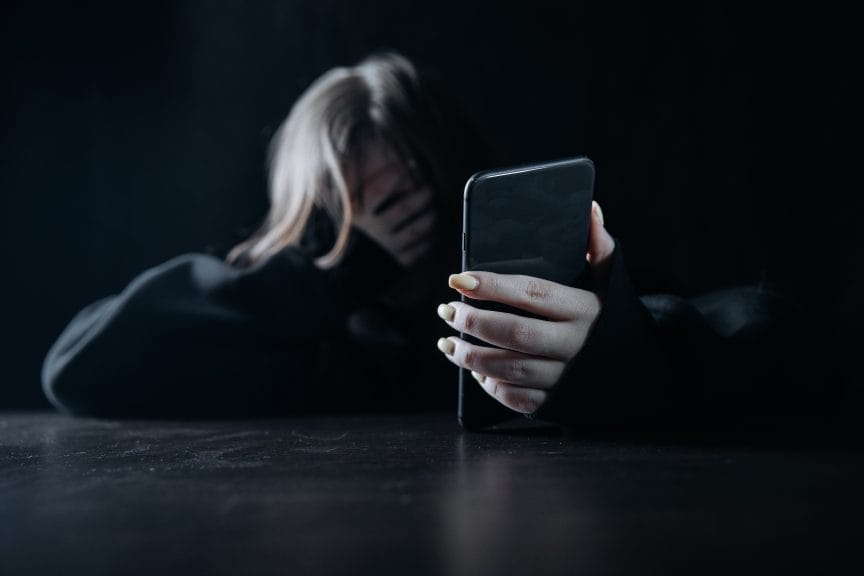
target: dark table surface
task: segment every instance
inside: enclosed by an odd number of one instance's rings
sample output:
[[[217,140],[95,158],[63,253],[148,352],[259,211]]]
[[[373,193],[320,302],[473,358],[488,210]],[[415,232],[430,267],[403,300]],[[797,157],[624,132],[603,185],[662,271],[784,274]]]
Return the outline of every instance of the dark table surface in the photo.
[[[304,418],[270,421],[168,422],[122,422],[71,418],[53,414],[0,414],[0,574],[446,574],[469,575],[548,574],[863,573],[864,460],[860,451],[845,449],[756,449],[578,440],[547,431],[488,434],[461,433],[452,415]]]

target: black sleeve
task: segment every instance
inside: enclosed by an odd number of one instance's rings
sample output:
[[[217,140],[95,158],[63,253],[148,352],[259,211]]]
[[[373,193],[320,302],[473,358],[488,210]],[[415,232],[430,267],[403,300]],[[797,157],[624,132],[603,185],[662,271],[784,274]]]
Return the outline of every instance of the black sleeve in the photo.
[[[50,401],[63,411],[79,414],[116,417],[222,417],[264,416],[288,412],[310,412],[326,408],[325,385],[318,382],[322,343],[338,339],[348,312],[367,295],[361,291],[369,282],[354,282],[356,275],[392,265],[371,242],[355,237],[352,242],[352,259],[365,261],[326,272],[319,270],[304,252],[288,248],[260,265],[239,270],[214,257],[200,254],[183,255],[141,274],[118,295],[98,301],[77,314],[50,349],[43,364],[43,388]]]
[[[677,437],[725,440],[754,439],[820,439],[838,434],[835,418],[839,407],[835,383],[817,376],[822,361],[819,329],[803,320],[807,317],[776,292],[759,285],[718,291],[688,299],[672,295],[638,296],[628,276],[619,242],[612,259],[608,284],[601,293],[604,307],[585,345],[568,366],[546,404],[532,416],[557,423],[578,434]]]

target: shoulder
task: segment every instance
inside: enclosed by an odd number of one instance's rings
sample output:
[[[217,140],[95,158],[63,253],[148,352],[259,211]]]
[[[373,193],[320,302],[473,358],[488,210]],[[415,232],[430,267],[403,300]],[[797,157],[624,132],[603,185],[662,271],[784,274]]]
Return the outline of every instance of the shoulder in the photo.
[[[690,303],[718,335],[728,338],[745,338],[771,332],[785,327],[795,315],[796,307],[792,300],[777,289],[765,284],[752,285],[733,287],[712,291],[690,299]]]

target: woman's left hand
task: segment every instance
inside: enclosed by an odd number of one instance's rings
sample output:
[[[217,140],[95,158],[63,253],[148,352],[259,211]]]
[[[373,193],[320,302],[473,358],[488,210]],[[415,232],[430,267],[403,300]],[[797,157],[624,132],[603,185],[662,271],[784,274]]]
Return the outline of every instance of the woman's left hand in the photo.
[[[438,306],[438,314],[451,327],[495,346],[491,347],[472,344],[458,337],[441,338],[437,345],[451,362],[472,372],[485,391],[502,404],[520,413],[533,413],[544,404],[567,364],[583,347],[602,309],[602,303],[595,293],[528,276],[499,274],[488,272],[473,271],[450,276],[450,286],[471,299],[499,302],[542,317],[538,319],[508,313],[479,309],[458,300]],[[587,259],[594,275],[604,273],[614,249],[614,241],[603,226],[602,212],[595,203],[592,215]]]

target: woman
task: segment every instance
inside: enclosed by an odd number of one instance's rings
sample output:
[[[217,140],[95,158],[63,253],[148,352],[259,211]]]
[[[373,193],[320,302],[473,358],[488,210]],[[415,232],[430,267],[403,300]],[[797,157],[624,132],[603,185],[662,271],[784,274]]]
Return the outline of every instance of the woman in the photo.
[[[640,300],[628,281],[621,249],[606,230],[600,208],[593,208],[588,253],[594,292],[529,278],[485,273],[458,274],[460,190],[468,174],[486,166],[469,160],[474,144],[464,143],[409,61],[397,54],[381,54],[322,75],[299,99],[273,141],[270,160],[270,211],[260,231],[233,249],[224,262],[201,254],[183,255],[140,275],[120,294],[92,304],[75,317],[47,354],[42,377],[46,394],[57,407],[73,413],[119,417],[244,416],[320,412],[451,409],[455,401],[453,364],[469,369],[489,395],[514,410],[585,431],[728,432],[780,425],[759,391],[749,390],[744,405],[733,384],[761,376],[762,361],[743,363],[752,347],[772,342],[782,300],[759,287],[714,295],[690,303],[668,295]],[[541,316],[546,320],[480,311],[458,300],[459,293],[509,304]],[[431,344],[447,327],[469,333],[494,346],[474,346],[454,336],[438,339],[438,351]],[[779,404],[794,409],[807,395],[786,393]],[[760,313],[735,317],[744,306]],[[773,402],[770,382],[759,383]]]

